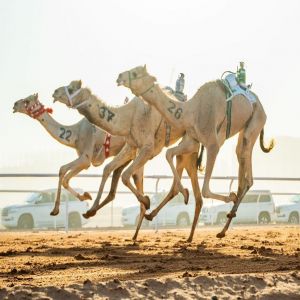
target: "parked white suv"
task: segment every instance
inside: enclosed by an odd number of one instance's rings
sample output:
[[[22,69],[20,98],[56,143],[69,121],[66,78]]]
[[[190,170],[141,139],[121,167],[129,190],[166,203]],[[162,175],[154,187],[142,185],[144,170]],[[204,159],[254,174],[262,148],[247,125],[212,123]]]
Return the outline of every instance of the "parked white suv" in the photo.
[[[294,224],[299,224],[300,208],[300,195],[296,195],[291,198],[291,199],[289,203],[282,204],[276,206],[276,221],[279,222],[284,222]]]
[[[61,195],[60,213],[54,217],[49,215],[53,208],[56,192],[56,188],[38,192],[32,194],[26,199],[24,204],[7,206],[2,209],[1,216],[2,225],[7,228],[19,228],[23,229],[42,228],[65,227],[66,211],[66,199],[68,199],[68,224],[70,228],[78,228],[87,223],[87,220],[82,217],[82,213],[86,212],[89,203],[80,201],[72,195],[67,190],[62,190]]]
[[[184,200],[182,194],[179,194],[172,199],[158,214],[153,220],[154,221],[150,222],[144,218],[142,225],[145,227],[150,226],[154,226],[157,224],[160,226],[169,226],[176,225],[182,227],[189,226],[192,222],[194,217],[195,203],[193,193],[190,192],[189,201],[187,205],[185,205]],[[124,208],[122,211],[122,222],[124,227],[136,226],[138,219],[140,211],[140,206],[131,206],[133,207]],[[154,195],[151,199],[151,206],[150,211],[152,211],[163,199],[167,194],[163,192]]]
[[[256,191],[252,191],[248,192],[244,198],[239,206],[236,216],[233,220],[233,222],[238,223],[254,223],[267,224],[274,220],[275,205],[272,196],[269,191],[265,190],[260,190]],[[213,224],[224,224],[227,220],[227,215],[230,211],[233,205],[233,203],[218,204],[223,202],[214,199],[214,205],[203,207],[201,216],[201,220],[204,224],[208,225]]]

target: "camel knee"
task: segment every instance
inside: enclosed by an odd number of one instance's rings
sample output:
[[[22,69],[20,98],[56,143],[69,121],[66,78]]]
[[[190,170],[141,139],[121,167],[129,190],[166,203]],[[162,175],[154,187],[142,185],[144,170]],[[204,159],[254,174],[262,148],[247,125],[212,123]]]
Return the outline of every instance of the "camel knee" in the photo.
[[[209,188],[205,187],[203,187],[202,192],[202,196],[206,198],[209,198],[210,197],[210,193]]]
[[[60,179],[62,177],[64,177],[68,170],[68,168],[64,166],[63,166],[61,167],[60,167],[59,171],[59,175]]]
[[[122,175],[122,181],[124,185],[128,186],[128,185],[130,182],[130,175],[126,170]]]
[[[167,161],[170,161],[168,162],[172,161],[173,157],[173,151],[170,149],[169,148],[166,152],[166,157]]]
[[[69,187],[69,180],[63,179],[62,184],[65,189],[68,189]]]

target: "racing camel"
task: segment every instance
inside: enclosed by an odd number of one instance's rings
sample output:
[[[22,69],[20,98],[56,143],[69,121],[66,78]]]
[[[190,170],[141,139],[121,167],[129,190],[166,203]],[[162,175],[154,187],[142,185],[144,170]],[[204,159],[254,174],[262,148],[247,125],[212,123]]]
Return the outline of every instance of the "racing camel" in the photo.
[[[53,95],[54,101],[59,101],[70,107],[77,109],[79,113],[84,115],[90,122],[103,129],[111,134],[125,137],[126,145],[118,155],[104,169],[102,180],[98,194],[91,209],[85,215],[85,217],[90,217],[96,214],[97,210],[100,208],[99,203],[105,182],[111,172],[125,163],[133,155],[137,155],[131,164],[122,174],[122,181],[135,195],[141,204],[140,225],[146,210],[150,208],[150,200],[148,196],[137,190],[133,187],[130,181],[130,176],[135,173],[138,169],[144,166],[146,162],[160,153],[165,146],[172,145],[185,134],[185,130],[179,127],[169,127],[162,116],[153,106],[149,105],[142,100],[136,97],[126,104],[119,107],[110,107],[99,98],[92,94],[88,88],[82,88],[81,81],[72,81],[68,86],[64,86],[56,89]],[[199,186],[197,178],[197,163],[198,148],[195,146],[195,150],[187,155],[181,155],[177,157],[177,171],[180,177],[185,168],[191,178],[196,204],[194,218],[190,235],[187,241],[191,241],[195,230],[202,205],[202,200]],[[164,200],[166,203],[178,193],[177,185],[173,183],[172,188]],[[182,191],[186,204],[188,200],[188,190],[184,188]],[[137,236],[136,233],[133,238],[135,240]]]
[[[87,192],[80,194],[73,189],[69,184],[70,179],[83,170],[89,168],[91,164],[96,167],[102,165],[106,158],[117,155],[121,150],[125,144],[125,138],[117,136],[111,136],[101,129],[93,125],[85,118],[73,125],[67,126],[59,123],[51,117],[52,109],[43,107],[45,106],[38,100],[38,94],[34,94],[18,101],[14,103],[13,112],[23,113],[37,120],[47,131],[52,137],[62,144],[70,147],[76,149],[78,155],[77,159],[61,167],[59,173],[59,179],[55,205],[50,215],[54,216],[59,213],[60,198],[62,186],[81,201],[89,199],[92,199],[91,195]],[[112,201],[115,197],[117,185],[122,171],[130,161],[128,161],[114,171],[110,191],[106,198],[101,204],[103,206]],[[143,169],[139,169],[133,176],[136,186],[142,190],[143,186]]]
[[[195,152],[200,143],[207,149],[207,156],[206,169],[202,191],[202,196],[221,200],[227,202],[231,201],[235,202],[231,211],[227,216],[228,219],[223,229],[217,236],[220,238],[224,237],[233,217],[235,217],[239,204],[247,192],[253,184],[252,165],[252,153],[253,147],[259,135],[260,137],[260,148],[266,153],[270,152],[274,145],[273,139],[268,147],[264,147],[264,127],[266,120],[266,116],[263,107],[258,98],[255,103],[251,103],[247,98],[242,95],[237,95],[232,98],[232,108],[231,113],[233,117],[229,121],[226,112],[226,91],[225,87],[221,81],[215,81],[209,82],[200,87],[194,96],[188,102],[180,102],[166,94],[156,82],[156,78],[147,72],[146,66],[140,66],[120,74],[117,80],[117,84],[127,87],[137,96],[142,98],[148,103],[154,106],[171,125],[177,128],[184,128],[186,131],[186,137],[184,141],[176,147],[167,150],[166,157],[174,175],[175,182],[178,186],[180,192],[184,191],[179,177],[173,164],[173,159],[174,155],[180,155]],[[237,194],[231,192],[228,197],[211,192],[209,184],[216,158],[220,148],[227,138],[239,133],[238,143],[236,148],[236,152],[239,164],[238,185],[238,189]],[[227,122],[231,122],[230,133],[226,135],[227,127]]]

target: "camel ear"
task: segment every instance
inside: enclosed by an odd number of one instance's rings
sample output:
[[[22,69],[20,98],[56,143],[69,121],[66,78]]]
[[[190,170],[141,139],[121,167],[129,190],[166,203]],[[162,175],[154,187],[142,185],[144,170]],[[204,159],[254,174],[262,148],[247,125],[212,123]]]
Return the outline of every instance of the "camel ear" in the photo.
[[[143,68],[144,68],[145,71],[147,71],[147,68],[146,63]]]
[[[80,80],[76,83],[78,83],[78,88],[81,88],[82,84],[82,81]]]
[[[38,98],[38,93],[35,93],[34,96],[35,100],[39,99]]]

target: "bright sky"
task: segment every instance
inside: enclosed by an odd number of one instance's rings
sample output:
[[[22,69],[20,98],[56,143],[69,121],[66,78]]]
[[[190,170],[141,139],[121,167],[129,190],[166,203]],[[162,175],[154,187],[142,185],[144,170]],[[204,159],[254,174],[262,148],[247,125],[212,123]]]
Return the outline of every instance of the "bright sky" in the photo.
[[[174,0],[168,1],[114,0],[106,1],[0,0],[0,81],[1,87],[0,134],[1,138],[0,157],[0,167],[23,163],[25,158],[31,155],[48,155],[61,151],[62,155],[57,160],[66,161],[63,157],[72,151],[54,141],[37,122],[24,115],[12,114],[13,103],[17,100],[33,93],[38,92],[43,103],[54,108],[54,117],[62,123],[69,124],[79,120],[81,116],[58,103],[53,105],[51,96],[55,88],[66,84],[75,79],[83,79],[83,84],[90,87],[93,92],[112,105],[122,105],[125,96],[132,96],[129,90],[122,87],[117,87],[115,82],[119,73],[140,64],[147,64],[149,72],[156,76],[160,84],[174,86],[177,74],[182,71],[186,76],[186,92],[190,98],[201,85],[210,80],[219,78],[224,70],[235,70],[240,60],[245,61],[248,81],[253,83],[253,89],[259,96],[268,116],[265,130],[267,137],[280,135],[300,137],[299,126],[300,102],[299,98],[300,46],[299,32],[300,24],[300,1],[295,0],[277,1],[220,1],[212,0],[202,1]]]

